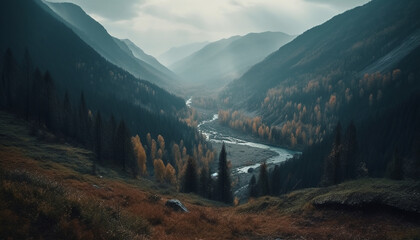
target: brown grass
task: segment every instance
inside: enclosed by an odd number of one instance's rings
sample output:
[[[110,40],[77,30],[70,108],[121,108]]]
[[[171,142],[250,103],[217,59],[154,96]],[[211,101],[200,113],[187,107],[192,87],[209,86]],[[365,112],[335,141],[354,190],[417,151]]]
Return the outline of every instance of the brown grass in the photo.
[[[89,174],[91,155],[89,151],[66,145],[44,143],[28,135],[28,130],[18,124],[13,125],[3,119],[0,123],[0,168],[3,174],[9,175],[14,172],[20,172],[27,175],[32,179],[39,179],[57,187],[63,194],[45,186],[37,185],[36,181],[24,181],[18,178],[4,177],[0,178],[2,183],[1,187],[4,191],[13,192],[15,200],[19,200],[22,206],[33,206],[36,213],[42,212],[48,217],[57,215],[58,220],[57,227],[64,236],[72,236],[76,239],[87,239],[100,238],[111,239],[119,234],[116,238],[177,239],[355,239],[420,239],[420,222],[402,217],[380,212],[366,213],[360,211],[328,210],[315,209],[306,199],[314,193],[310,191],[300,191],[278,198],[271,197],[255,199],[244,205],[233,207],[203,199],[195,195],[176,193],[172,188],[161,189],[151,181],[144,179],[132,179],[120,172],[99,167],[100,177]],[[10,204],[4,196],[0,196],[0,238],[5,237],[2,233],[15,232],[14,239],[31,237],[34,226],[30,215],[21,213],[14,208],[10,208]],[[186,213],[174,212],[164,206],[165,201],[171,198],[176,198],[182,201],[190,212]],[[59,202],[73,209],[73,217],[61,216],[60,208],[56,206]],[[104,218],[119,219],[118,224],[108,225]],[[150,201],[153,194],[159,195],[162,199]],[[38,202],[36,196],[45,196]],[[27,197],[29,192],[34,197]]]

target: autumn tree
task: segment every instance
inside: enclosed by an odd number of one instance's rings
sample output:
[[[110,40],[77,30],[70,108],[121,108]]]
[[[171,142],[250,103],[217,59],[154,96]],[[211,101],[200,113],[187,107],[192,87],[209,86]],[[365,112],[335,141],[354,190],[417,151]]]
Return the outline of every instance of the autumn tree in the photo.
[[[156,159],[157,149],[157,145],[155,140],[153,138],[152,140],[150,154],[150,158],[152,161]]]
[[[219,157],[218,176],[217,181],[217,191],[218,199],[226,203],[232,203],[233,199],[231,188],[231,180],[228,163],[227,160],[227,155],[225,147],[225,144],[223,143],[221,151]]]
[[[165,141],[163,137],[164,136],[158,135],[157,139],[159,144],[159,149],[160,149],[162,153],[162,157],[164,155],[165,151]]]
[[[165,179],[165,173],[166,169],[164,164],[162,160],[160,159],[155,159],[154,162],[154,173],[156,181],[163,183]]]
[[[141,176],[147,175],[146,158],[146,154],[144,148],[138,135],[135,135],[137,136],[131,138],[131,142],[133,147],[135,157],[136,157],[138,168],[139,166],[139,172]]]
[[[180,179],[181,173],[183,168],[183,164],[180,150],[179,145],[175,144],[173,144],[172,149],[172,156],[173,156],[176,168],[177,168],[178,174],[177,178]]]
[[[174,185],[176,184],[176,172],[172,165],[169,162],[166,166],[165,171],[165,182],[169,184]]]

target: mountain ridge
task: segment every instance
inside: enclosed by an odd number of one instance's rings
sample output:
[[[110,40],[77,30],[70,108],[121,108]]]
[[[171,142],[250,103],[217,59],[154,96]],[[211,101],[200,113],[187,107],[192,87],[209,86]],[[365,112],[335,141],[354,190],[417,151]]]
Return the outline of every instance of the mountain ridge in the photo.
[[[109,61],[126,70],[135,76],[149,81],[167,89],[169,89],[166,85],[173,85],[174,78],[174,74],[168,74],[169,70],[162,72],[153,66],[139,58],[137,58],[131,53],[124,51],[102,25],[91,17],[78,5],[71,3],[54,3],[45,1],[44,3],[54,11],[71,28],[87,43],[95,49],[99,53]]]
[[[284,33],[278,32],[263,32],[261,33],[250,33],[243,36],[234,36],[210,43],[194,53],[175,63],[170,66],[173,71],[180,76],[183,81],[192,84],[208,84],[212,83],[217,86],[222,86],[228,82],[239,77],[250,67],[254,64],[262,60],[268,55],[278,48],[292,39],[294,37]]]

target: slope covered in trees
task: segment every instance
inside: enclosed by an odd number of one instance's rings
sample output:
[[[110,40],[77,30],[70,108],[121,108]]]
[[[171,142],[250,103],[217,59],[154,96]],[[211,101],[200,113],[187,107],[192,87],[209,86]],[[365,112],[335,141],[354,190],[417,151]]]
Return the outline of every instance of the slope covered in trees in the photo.
[[[111,126],[116,131],[108,133],[123,136],[134,136],[138,134],[141,140],[145,140],[148,133],[154,138],[163,135],[167,144],[167,148],[171,149],[173,144],[182,145],[181,152],[185,149],[185,155],[199,156],[197,148],[201,146],[201,153],[205,155],[210,147],[196,130],[179,121],[177,115],[180,110],[185,110],[185,101],[146,81],[135,78],[130,74],[108,62],[84,42],[70,29],[61,22],[51,16],[51,10],[37,0],[25,1],[21,0],[15,1],[8,0],[0,2],[0,30],[3,36],[0,40],[0,51],[2,55],[1,66],[3,76],[10,75],[2,78],[4,96],[21,96],[26,98],[26,93],[22,90],[31,87],[21,83],[22,79],[43,79],[44,72],[48,71],[53,80],[57,102],[55,107],[60,108],[63,104],[63,122],[68,126],[72,126],[72,118],[76,115],[84,116],[83,125],[80,134],[89,134],[85,130],[89,128],[97,139],[110,136],[100,135],[100,129]],[[173,158],[170,150],[162,156],[166,164]],[[86,142],[87,138],[81,138],[81,144],[94,147]],[[108,147],[96,148],[98,152],[108,151]],[[39,66],[39,75],[33,75],[32,71]],[[71,130],[64,128],[66,134],[77,134]],[[98,129],[93,128],[93,123],[98,123]],[[128,137],[124,142],[131,145]],[[125,122],[124,126],[119,125],[121,120]],[[80,98],[82,91],[84,102]],[[6,54],[8,47],[11,54]],[[100,116],[101,121],[94,119]],[[26,61],[24,56],[31,60]],[[146,149],[148,156],[150,150]],[[40,89],[34,89],[38,93]],[[35,84],[38,88],[42,86]]]
[[[19,117],[25,119],[32,129],[32,134],[42,140],[53,142],[65,142],[92,150],[94,153],[92,167],[92,173],[95,175],[100,167],[107,167],[121,170],[135,178],[142,177],[150,179],[152,175],[156,182],[188,192],[199,193],[208,198],[213,197],[213,190],[209,189],[208,183],[211,187],[211,179],[209,174],[205,174],[198,180],[197,176],[198,172],[209,173],[209,165],[214,159],[215,154],[208,143],[196,132],[192,147],[185,145],[182,139],[178,143],[165,139],[160,133],[155,140],[149,132],[145,138],[147,143],[143,144],[138,134],[132,137],[133,133],[124,119],[116,119],[112,113],[109,117],[103,118],[100,110],[92,110],[82,91],[76,105],[71,103],[67,90],[62,97],[56,86],[55,81],[48,71],[43,73],[33,65],[28,51],[25,52],[23,63],[18,63],[14,58],[11,50],[7,49],[1,65],[0,98],[0,110],[14,113]],[[202,188],[198,191],[199,181]],[[142,129],[143,133],[149,129]]]
[[[143,53],[143,57],[139,57],[132,50],[132,44],[130,45],[131,49],[130,51],[124,51],[123,46],[119,45],[121,40],[115,39],[107,32],[105,28],[88,15],[77,5],[70,3],[57,3],[45,2],[47,6],[51,8],[57,15],[53,14],[61,21],[62,21],[72,29],[77,35],[103,57],[112,63],[126,70],[136,77],[147,80],[164,88],[170,89],[169,86],[175,86],[176,76],[167,69],[159,64],[156,60],[151,63],[154,58]],[[143,51],[137,47],[137,52]],[[124,46],[127,42],[123,42]],[[143,59],[147,56],[147,60]]]
[[[275,144],[301,148],[320,142],[330,134],[339,120],[346,125],[352,120],[358,125],[369,118],[372,118],[418,94],[420,87],[418,70],[414,65],[419,62],[418,54],[420,42],[418,37],[420,5],[418,1],[409,1],[377,0],[334,17],[322,25],[310,29],[287,44],[261,62],[254,66],[239,79],[231,83],[220,95],[226,111],[223,115],[222,122],[235,128],[258,136]],[[372,73],[372,69],[379,70]]]

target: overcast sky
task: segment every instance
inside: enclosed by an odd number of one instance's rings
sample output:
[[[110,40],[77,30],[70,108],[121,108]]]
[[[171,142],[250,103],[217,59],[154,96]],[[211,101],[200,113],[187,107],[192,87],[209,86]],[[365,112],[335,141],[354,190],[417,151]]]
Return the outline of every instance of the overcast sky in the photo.
[[[90,15],[104,26],[111,35],[120,38],[128,38],[148,53],[157,56],[172,47],[195,42],[214,41],[236,35],[242,35],[252,32],[279,31],[294,35],[300,34],[314,26],[321,24],[335,15],[365,3],[370,0],[238,0],[48,0],[54,2],[73,2],[80,6]]]

